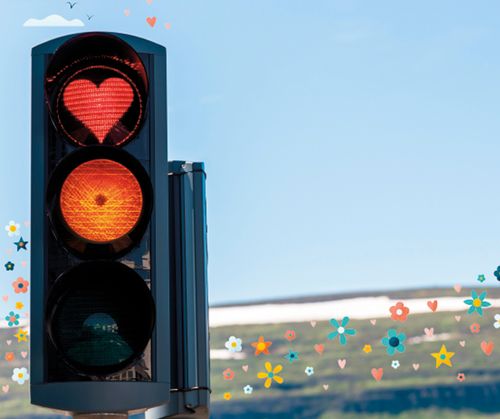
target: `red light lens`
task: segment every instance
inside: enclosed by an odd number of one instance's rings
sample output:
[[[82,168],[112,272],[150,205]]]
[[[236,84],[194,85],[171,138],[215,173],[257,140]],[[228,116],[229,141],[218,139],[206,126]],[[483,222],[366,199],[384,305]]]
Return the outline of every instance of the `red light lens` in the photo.
[[[117,239],[129,233],[135,226],[140,218],[143,205],[143,196],[139,182],[132,172],[120,163],[106,159],[96,159],[85,162],[78,166],[68,175],[63,184],[60,196],[60,206],[63,218],[72,231],[86,240],[99,243],[106,243]]]
[[[64,90],[63,97],[64,104],[70,113],[86,127],[97,138],[98,142],[102,144],[104,140],[113,127],[117,125],[122,117],[128,110],[132,104],[134,97],[134,92],[131,86],[126,80],[115,77],[106,79],[98,85],[91,81],[86,79],[78,79],[69,83]]]

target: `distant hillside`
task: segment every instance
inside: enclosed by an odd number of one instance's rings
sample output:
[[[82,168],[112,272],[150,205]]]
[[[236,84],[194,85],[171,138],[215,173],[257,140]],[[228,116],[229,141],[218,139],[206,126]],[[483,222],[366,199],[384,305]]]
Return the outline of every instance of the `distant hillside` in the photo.
[[[232,302],[217,304],[211,304],[210,308],[233,307],[254,305],[275,304],[296,304],[339,300],[366,297],[371,297],[386,296],[392,299],[423,298],[432,295],[439,297],[444,296],[456,296],[457,294],[452,287],[439,287],[431,288],[428,287],[424,288],[413,288],[396,290],[392,289],[388,290],[374,290],[338,293],[316,295],[302,296],[284,298],[252,300],[241,302]],[[494,298],[500,298],[500,282],[488,288],[489,295]],[[463,287],[460,295],[470,294],[474,287]]]
[[[453,289],[426,289],[375,293],[373,300],[384,296],[403,301],[437,299],[438,307],[435,313],[429,308],[418,314],[411,312],[406,322],[402,323],[391,320],[388,305],[383,317],[377,318],[375,325],[368,319],[351,319],[347,327],[356,329],[356,335],[348,337],[346,346],[340,345],[338,339],[328,340],[326,336],[334,330],[327,319],[311,322],[274,324],[274,318],[268,318],[268,324],[227,325],[211,329],[211,347],[224,352],[224,344],[230,335],[243,339],[243,350],[238,359],[212,359],[213,417],[219,419],[282,418],[371,418],[461,418],[500,417],[500,330],[493,327],[495,313],[500,313],[500,307],[486,309],[483,317],[467,314],[464,299],[470,298],[471,288],[464,288],[458,293]],[[291,304],[320,305],[329,301],[354,301],[360,297],[366,306],[370,300],[365,293],[312,297],[253,303],[248,315],[258,317],[259,310],[265,310],[267,305],[282,304],[284,308]],[[406,334],[406,351],[389,356],[381,341],[391,327]],[[284,384],[273,383],[270,389],[265,389],[257,373],[264,370],[266,360],[274,365],[282,364]],[[437,369],[431,353],[437,353],[443,344],[454,353],[452,367],[442,366]],[[269,355],[255,356],[251,342],[255,342],[260,335],[272,343]],[[344,314],[322,313],[323,318],[354,316],[366,307],[346,304]],[[460,303],[455,311],[441,311],[440,303],[452,297]],[[488,290],[488,300],[500,298],[500,288],[485,288],[479,283],[475,289]],[[487,357],[481,349],[481,341],[492,342],[496,349]],[[377,383],[371,375],[372,368],[383,368],[383,379]],[[298,352],[299,360],[291,363],[284,357],[291,350]],[[229,367],[235,374],[233,380],[224,380],[222,372]],[[284,336],[288,329],[295,330],[296,338],[290,342]],[[480,324],[480,333],[472,333],[470,327],[474,323]],[[307,366],[314,367],[314,374],[308,377],[304,372]],[[253,394],[244,394],[243,389],[247,384],[253,387]],[[239,310],[251,306],[245,305],[218,308]],[[465,373],[465,382],[457,381],[457,373]],[[372,345],[370,354],[363,351],[364,345]],[[315,345],[323,345],[322,355],[315,350]],[[396,370],[391,365],[396,359],[401,364]],[[425,328],[433,330],[432,336],[425,336]],[[231,400],[224,400],[223,393],[231,393]],[[339,360],[345,360],[346,368],[340,369]]]

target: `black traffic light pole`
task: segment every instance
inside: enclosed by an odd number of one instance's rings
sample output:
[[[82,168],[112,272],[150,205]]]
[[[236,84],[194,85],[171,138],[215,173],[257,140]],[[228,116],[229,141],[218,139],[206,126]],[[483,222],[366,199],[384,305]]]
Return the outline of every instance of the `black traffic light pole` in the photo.
[[[206,273],[206,229],[204,171],[201,163],[172,162],[170,171],[167,161],[166,88],[166,52],[163,46],[129,35],[101,33],[85,33],[54,39],[32,49],[32,209],[31,378],[30,391],[32,404],[75,414],[78,418],[121,417],[158,406],[151,411],[165,416],[196,413],[208,418],[209,378]],[[97,219],[114,221],[96,223]],[[169,191],[170,186],[181,193]]]

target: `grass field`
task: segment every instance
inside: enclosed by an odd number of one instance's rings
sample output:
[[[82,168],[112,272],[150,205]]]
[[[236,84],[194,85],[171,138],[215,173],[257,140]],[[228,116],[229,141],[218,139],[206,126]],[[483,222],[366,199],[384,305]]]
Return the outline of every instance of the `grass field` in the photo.
[[[412,419],[437,417],[441,419],[500,418],[500,330],[493,327],[495,309],[486,310],[483,319],[477,315],[467,315],[465,311],[441,313],[439,309],[434,313],[410,315],[405,323],[397,323],[388,318],[378,319],[375,326],[369,320],[351,320],[347,327],[357,329],[356,336],[348,336],[347,346],[340,345],[338,339],[331,341],[326,337],[334,328],[326,321],[317,322],[314,328],[309,322],[292,324],[232,326],[211,329],[211,349],[222,349],[229,336],[238,336],[243,342],[242,359],[212,360],[212,418],[273,418]],[[0,385],[10,385],[7,393],[0,392],[0,419],[56,418],[50,411],[29,406],[28,383],[20,386],[10,379],[14,367],[27,366],[27,360],[21,358],[20,351],[28,351],[28,343],[17,343],[12,330],[0,329]],[[407,334],[406,352],[392,356],[387,354],[381,340],[390,327]],[[273,382],[270,389],[264,389],[263,380],[257,378],[257,372],[264,371],[265,361],[284,366],[279,374],[284,380],[283,385]],[[449,351],[455,352],[452,369],[444,365],[437,370],[431,353],[438,352],[443,342]],[[255,356],[250,343],[256,341],[260,335],[273,342],[268,355]],[[484,354],[480,346],[483,340],[494,342],[495,348],[490,357]],[[291,349],[299,353],[299,360],[291,363],[283,357]],[[372,368],[383,368],[383,378],[377,383],[371,375]],[[423,340],[424,328],[434,328],[434,340]],[[235,373],[233,380],[224,380],[223,371],[230,367]],[[290,342],[283,337],[290,328],[296,332],[296,339]],[[5,352],[14,351],[17,360],[8,363],[4,358]],[[469,328],[472,323],[480,323],[481,331],[474,335]],[[426,296],[425,291],[406,293],[405,298]],[[322,356],[313,349],[318,344],[325,345]],[[253,387],[253,394],[244,394],[243,389],[247,384]],[[304,371],[307,366],[314,367],[314,374],[308,377]],[[488,294],[498,298],[500,290],[490,289]],[[456,377],[458,373],[465,373],[465,382],[459,382]],[[367,354],[361,349],[368,344],[372,346],[372,352]],[[398,370],[391,367],[392,360],[398,360],[400,364]],[[345,369],[340,369],[338,359],[346,361]],[[231,393],[231,400],[225,400],[223,393]],[[470,295],[470,290],[463,290],[460,296]],[[419,364],[417,371],[412,364]],[[246,373],[242,366],[249,366]],[[459,322],[454,316],[461,316]],[[427,294],[438,295],[434,291]]]
[[[367,320],[350,321],[347,327],[357,329],[357,335],[348,337],[347,346],[340,345],[338,339],[330,342],[326,337],[333,329],[329,322],[319,322],[313,327],[309,322],[292,324],[222,327],[211,330],[211,347],[222,348],[228,337],[233,335],[243,339],[243,360],[212,360],[213,417],[227,418],[232,417],[291,417],[352,418],[366,416],[372,418],[406,418],[431,417],[433,410],[440,410],[439,417],[461,418],[491,416],[500,412],[500,331],[494,328],[494,309],[486,310],[483,318],[476,314],[468,316],[467,311],[440,313],[439,309],[434,313],[409,316],[407,322],[399,323],[387,318],[377,320],[376,326]],[[405,333],[409,340],[404,353],[389,356],[381,342],[389,327]],[[283,365],[283,384],[273,383],[270,389],[264,389],[263,380],[257,379],[257,372],[264,371],[264,361]],[[455,354],[452,359],[453,367],[442,366],[436,370],[435,359],[429,354],[439,352],[442,343]],[[254,356],[251,345],[260,335],[273,342],[269,355]],[[482,340],[492,341],[497,348],[487,357],[480,348]],[[292,363],[283,358],[290,348],[299,353],[299,360]],[[371,375],[371,368],[383,368],[383,379],[377,383]],[[224,380],[222,372],[229,367],[236,373],[232,381]],[[283,337],[288,329],[296,331],[296,339],[290,342]],[[424,328],[434,328],[433,339],[424,340]],[[472,323],[479,323],[482,330],[474,335],[469,328]],[[322,356],[313,349],[316,344],[325,345]],[[254,388],[251,395],[244,394],[243,387],[248,384]],[[313,366],[315,373],[308,377],[304,371],[307,366]],[[367,354],[362,350],[365,344],[372,345],[372,352]],[[337,363],[339,359],[346,359],[346,367],[342,370]],[[392,360],[398,360],[401,365],[397,370],[391,367]],[[465,373],[465,382],[457,381],[457,373]],[[231,400],[224,400],[223,394],[231,392]],[[470,295],[470,290],[462,290],[461,295]],[[242,370],[243,365],[248,365],[248,373]],[[498,290],[488,290],[493,297]],[[461,316],[459,322],[454,316]],[[413,365],[418,363],[418,371]]]

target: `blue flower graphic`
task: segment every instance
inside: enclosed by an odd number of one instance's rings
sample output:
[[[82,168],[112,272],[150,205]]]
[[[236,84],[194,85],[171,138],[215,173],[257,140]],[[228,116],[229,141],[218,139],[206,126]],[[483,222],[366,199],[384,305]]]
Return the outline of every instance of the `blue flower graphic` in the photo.
[[[291,350],[289,350],[289,353],[283,357],[286,359],[291,363],[292,363],[295,361],[299,360],[299,356],[298,352]]]
[[[394,329],[389,329],[388,332],[387,337],[384,337],[381,342],[386,348],[387,354],[392,355],[397,351],[402,353],[405,352],[405,346],[403,343],[406,339],[406,335],[403,333],[399,333]]]
[[[349,322],[349,317],[345,316],[342,320],[340,325],[336,319],[330,319],[330,323],[336,330],[327,335],[328,340],[334,340],[338,335],[339,341],[341,345],[346,345],[347,339],[345,335],[349,335],[353,336],[357,334],[355,329],[347,329],[346,327]]]
[[[471,294],[471,299],[464,300],[464,303],[470,306],[467,312],[469,314],[476,312],[482,317],[483,315],[483,308],[491,306],[491,303],[484,301],[487,295],[486,291],[483,292],[478,296],[477,292],[473,290]]]
[[[19,325],[19,318],[20,318],[19,314],[15,314],[12,310],[5,318],[5,319],[8,323],[8,326],[11,327],[15,325]]]

